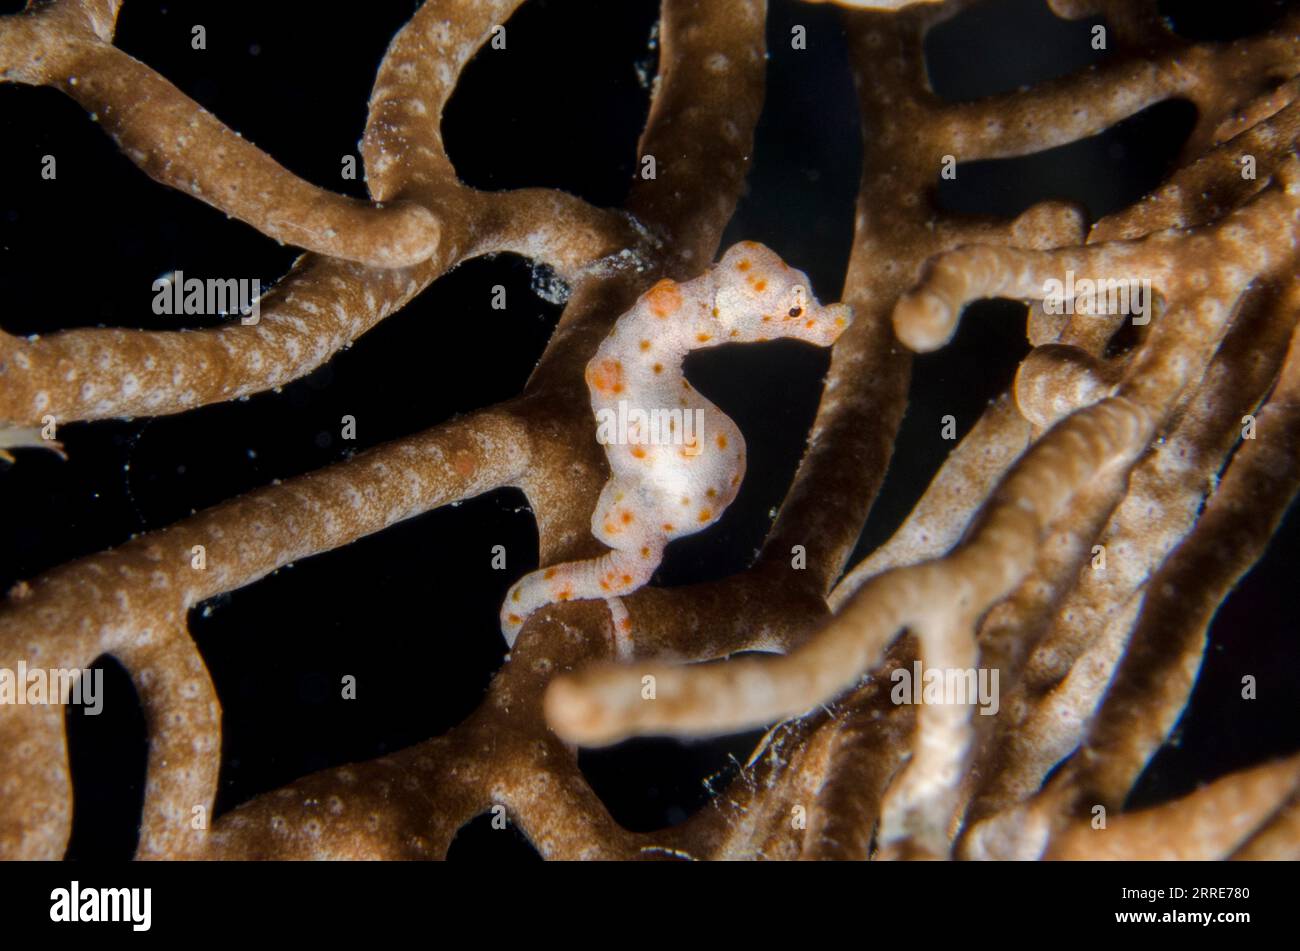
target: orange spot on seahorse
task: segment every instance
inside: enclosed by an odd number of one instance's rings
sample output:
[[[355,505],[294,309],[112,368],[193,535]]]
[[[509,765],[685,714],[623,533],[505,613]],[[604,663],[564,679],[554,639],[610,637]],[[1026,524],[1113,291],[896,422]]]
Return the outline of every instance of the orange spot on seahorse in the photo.
[[[664,278],[655,284],[646,294],[646,299],[653,313],[657,316],[663,318],[668,316],[677,311],[682,303],[682,297],[678,284],[670,278]]]
[[[600,392],[622,393],[623,389],[623,370],[621,361],[610,359],[604,359],[597,364],[589,365],[586,372],[586,378],[589,385]]]
[[[719,448],[723,449],[727,448],[728,442],[726,436],[722,434],[718,434],[716,441]]]
[[[698,520],[703,523],[709,521],[712,517],[712,513],[710,509],[705,508],[700,510]]]

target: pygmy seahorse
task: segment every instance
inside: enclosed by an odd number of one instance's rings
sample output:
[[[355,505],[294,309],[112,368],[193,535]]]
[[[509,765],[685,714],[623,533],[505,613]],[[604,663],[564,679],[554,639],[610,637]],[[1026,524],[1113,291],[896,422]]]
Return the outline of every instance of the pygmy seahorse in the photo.
[[[586,383],[611,471],[592,516],[592,534],[612,550],[597,558],[554,565],[527,574],[509,590],[501,611],[502,630],[511,648],[528,615],[548,604],[575,599],[606,599],[613,617],[617,652],[626,656],[630,646],[631,621],[619,597],[646,585],[660,563],[668,541],[703,530],[717,521],[737,494],[745,471],[745,442],[736,424],[685,380],[682,364],[688,352],[699,348],[788,337],[830,347],[853,319],[847,304],[820,305],[810,292],[808,278],[761,244],[745,241],[732,246],[715,266],[683,284],[666,278],[651,286],[617,322],[586,367]]]

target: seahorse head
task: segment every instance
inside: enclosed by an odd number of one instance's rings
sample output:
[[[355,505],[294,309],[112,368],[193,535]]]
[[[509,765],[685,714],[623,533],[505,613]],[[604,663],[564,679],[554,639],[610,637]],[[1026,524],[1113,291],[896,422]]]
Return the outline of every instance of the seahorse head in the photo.
[[[841,303],[822,305],[813,296],[807,276],[786,264],[775,252],[757,242],[745,241],[731,246],[718,264],[713,314],[727,330],[723,337],[740,341],[758,341],[783,337],[802,340],[821,346],[830,346],[851,323],[853,316],[851,308]]]

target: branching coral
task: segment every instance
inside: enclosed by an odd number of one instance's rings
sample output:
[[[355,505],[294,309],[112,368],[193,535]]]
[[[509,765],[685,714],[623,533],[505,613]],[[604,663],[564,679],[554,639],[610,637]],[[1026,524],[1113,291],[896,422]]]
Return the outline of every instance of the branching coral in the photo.
[[[1117,48],[1104,66],[1008,94],[949,104],[930,91],[921,44],[928,30],[970,3],[843,3],[867,142],[844,299],[856,316],[836,345],[806,452],[766,542],[750,569],[720,581],[678,588],[644,587],[624,599],[634,635],[621,649],[603,603],[560,602],[531,614],[478,709],[448,733],[376,760],[312,774],[203,824],[214,803],[221,741],[219,698],[184,620],[191,606],[426,511],[506,485],[523,489],[536,517],[543,567],[599,556],[589,524],[608,471],[594,429],[583,370],[617,319],[658,279],[687,282],[709,268],[742,189],[764,93],[765,6],[758,0],[662,3],[660,75],[638,153],[660,157],[657,177],[636,180],[623,210],[600,210],[559,191],[480,192],[460,183],[443,147],[440,120],[463,67],[521,1],[428,0],[395,37],[377,74],[363,146],[371,204],[354,202],[299,180],[111,42],[117,2],[54,0],[0,20],[0,78],[61,89],[87,108],[142,170],[307,253],[262,301],[260,322],[193,332],[71,330],[34,339],[0,336],[0,446],[24,446],[47,415],[61,422],[172,413],[273,388],[314,369],[465,259],[507,250],[552,265],[573,289],[552,339],[522,394],[321,470],[265,487],[16,586],[0,616],[0,666],[80,668],[109,653],[130,671],[148,720],[150,753],[139,857],[440,857],[464,823],[500,804],[543,856],[558,858],[1296,856],[1297,760],[1264,765],[1147,811],[1122,812],[1126,795],[1188,701],[1215,607],[1261,554],[1300,484],[1300,356],[1294,276],[1300,193],[1296,148],[1300,18],[1290,13],[1263,35],[1230,43],[1190,43],[1172,34],[1151,3],[1054,3],[1062,17],[1104,11]],[[899,532],[864,561],[844,571],[888,466],[907,401],[911,351],[943,347],[967,303],[988,296],[1028,301],[1031,350],[1007,392],[958,443]],[[932,188],[948,163],[1024,155],[1092,135],[1173,95],[1193,101],[1198,117],[1175,172],[1149,197],[1088,227],[1075,207],[1043,202],[1010,221],[956,217],[936,208]],[[636,834],[617,825],[581,775],[571,744],[607,743],[632,734],[710,734],[776,722],[742,772],[711,806],[672,828]],[[56,857],[66,846],[73,806],[61,709],[31,705],[0,708],[0,855]],[[933,670],[996,670],[1003,692],[998,716],[973,716],[965,703],[896,703],[889,684],[917,660]],[[1149,316],[1128,351],[1111,346],[1124,319],[1080,302],[1107,281],[1142,287]],[[745,650],[784,654],[706,664]],[[1114,815],[1104,831],[1091,820],[1099,804]]]

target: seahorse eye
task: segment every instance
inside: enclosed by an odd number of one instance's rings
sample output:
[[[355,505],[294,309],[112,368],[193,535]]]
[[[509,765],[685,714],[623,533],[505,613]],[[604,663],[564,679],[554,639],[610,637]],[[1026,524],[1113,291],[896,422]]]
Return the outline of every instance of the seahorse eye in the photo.
[[[798,318],[802,313],[802,308],[797,306],[791,308],[788,313],[789,318]]]

